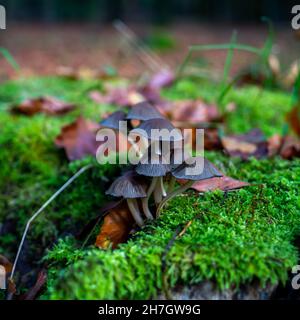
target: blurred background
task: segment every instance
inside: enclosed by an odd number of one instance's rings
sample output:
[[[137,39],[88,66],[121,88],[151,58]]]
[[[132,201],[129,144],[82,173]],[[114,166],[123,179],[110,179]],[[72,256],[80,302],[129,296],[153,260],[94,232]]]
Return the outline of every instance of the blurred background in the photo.
[[[144,44],[145,44],[165,62],[172,67],[177,66],[183,59],[187,52],[188,46],[192,44],[205,44],[229,42],[233,29],[238,30],[238,41],[244,43],[258,46],[262,46],[268,33],[267,25],[261,22],[261,17],[266,16],[270,18],[275,26],[276,36],[276,45],[273,49],[282,56],[282,62],[287,64],[296,59],[300,48],[299,34],[291,28],[291,9],[296,1],[264,0],[254,0],[250,1],[230,0],[219,1],[214,0],[87,0],[2,0],[1,4],[5,6],[7,13],[7,30],[0,30],[0,46],[8,49],[21,66],[24,73],[29,74],[51,74],[59,66],[98,68],[103,65],[116,65],[121,74],[128,76],[133,75],[141,71],[143,64],[138,64],[134,55],[120,62],[120,49],[124,36],[113,27],[113,22],[117,19],[123,20]],[[217,68],[223,65],[224,52],[208,52],[208,57],[211,63],[216,64]],[[249,54],[241,53],[235,59],[234,68],[239,69],[253,58]],[[13,76],[13,71],[2,58],[0,64],[0,78]]]

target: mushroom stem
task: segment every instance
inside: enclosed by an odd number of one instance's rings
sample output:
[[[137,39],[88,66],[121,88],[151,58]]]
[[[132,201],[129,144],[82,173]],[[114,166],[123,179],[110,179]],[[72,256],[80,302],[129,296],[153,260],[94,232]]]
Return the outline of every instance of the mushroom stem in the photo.
[[[152,220],[154,219],[152,214],[149,208],[148,201],[149,203],[149,199],[154,190],[156,185],[157,185],[158,178],[157,177],[153,177],[150,185],[147,191],[147,196],[140,201],[142,201],[142,205],[143,211],[145,215],[148,219]]]
[[[167,195],[167,197],[162,200],[159,205],[157,209],[156,214],[157,218],[159,216],[162,209],[167,202],[171,199],[179,194],[184,192],[188,189],[193,185],[194,181],[190,180],[185,184],[180,187]]]
[[[168,196],[167,195],[167,193],[164,186],[163,177],[160,177],[159,181],[160,179],[160,186],[163,198],[164,197]]]
[[[159,204],[162,200],[163,197],[162,194],[160,180],[159,178],[158,178],[155,190],[154,191],[154,200],[156,204]]]
[[[147,197],[141,199],[143,211],[145,215],[149,220],[153,220],[154,219],[152,214],[149,208],[148,203],[149,198]]]
[[[154,189],[157,183],[157,179],[158,179],[157,177],[153,177],[153,178],[147,192],[147,198],[149,198],[153,192]]]
[[[168,187],[168,193],[172,192],[172,189],[173,191],[175,185],[176,179],[174,176],[171,176]]]
[[[144,225],[144,223],[140,213],[138,209],[138,205],[136,199],[127,199],[127,201],[128,207],[133,217],[136,222],[140,227]]]

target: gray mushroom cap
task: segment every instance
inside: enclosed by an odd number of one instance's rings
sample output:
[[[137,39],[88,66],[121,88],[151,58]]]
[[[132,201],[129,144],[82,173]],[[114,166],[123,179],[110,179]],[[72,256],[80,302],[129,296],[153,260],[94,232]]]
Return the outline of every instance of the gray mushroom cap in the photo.
[[[152,119],[157,119],[159,118],[164,119],[164,116],[153,106],[144,100],[143,102],[138,103],[132,107],[128,113],[127,118],[128,119],[133,120],[131,119],[146,121]]]
[[[146,184],[144,180],[134,171],[128,171],[120,177],[118,178],[114,181],[106,192],[106,194],[111,195],[117,197],[121,197],[129,199],[140,198],[146,197]]]
[[[164,176],[169,172],[171,171],[171,167],[167,158],[163,155],[159,155],[154,152],[151,152],[151,145],[150,145],[145,153],[136,167],[136,172],[140,175],[142,175],[152,177],[160,177]]]
[[[113,113],[105,119],[100,122],[100,125],[107,128],[118,130],[119,128],[119,122],[122,121],[126,121],[126,113],[122,111],[117,111]]]
[[[204,163],[203,170],[199,170],[199,173],[193,174],[191,175],[187,174],[186,169],[189,168],[191,169],[196,167],[196,161],[194,163],[190,164],[184,162],[176,168],[171,172],[174,177],[178,179],[197,180],[202,180],[209,179],[215,177],[222,177],[223,175],[212,163],[202,157],[195,157],[196,160],[200,161],[202,160]]]
[[[160,141],[179,141],[183,140],[183,137],[181,132],[180,129],[175,128],[169,120],[160,118],[154,118],[156,119],[151,119],[143,122],[136,128],[131,131],[131,133],[134,133],[142,136],[148,139]],[[173,131],[174,135],[165,137],[161,136],[157,138],[156,138],[152,136],[152,130],[155,129],[160,130],[164,129],[168,131],[167,132],[171,133]]]

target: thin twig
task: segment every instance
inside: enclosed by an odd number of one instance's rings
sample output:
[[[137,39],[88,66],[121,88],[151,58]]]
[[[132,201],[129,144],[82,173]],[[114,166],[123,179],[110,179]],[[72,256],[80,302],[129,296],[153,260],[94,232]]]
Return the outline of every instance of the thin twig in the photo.
[[[172,295],[169,289],[167,276],[166,272],[166,268],[167,264],[166,261],[167,255],[171,249],[176,240],[184,235],[187,230],[191,225],[194,220],[199,218],[202,214],[198,214],[192,219],[185,223],[183,226],[181,225],[176,228],[164,251],[162,255],[162,287],[165,297],[169,300],[173,300]]]
[[[38,211],[36,211],[28,221],[25,228],[19,247],[17,253],[13,266],[12,271],[10,277],[11,280],[13,280],[14,275],[18,261],[24,242],[29,229],[30,225],[46,207],[62,192],[76,179],[84,172],[94,166],[92,165],[87,165],[82,168],[75,174],[58,190],[42,205]]]
[[[149,66],[152,71],[157,71],[161,70],[165,65],[166,69],[168,66],[156,55],[146,47],[145,46],[141,46],[138,40],[138,38],[135,34],[125,23],[120,20],[118,20],[114,22],[114,26],[124,37],[133,48],[138,50],[140,59],[147,65]]]

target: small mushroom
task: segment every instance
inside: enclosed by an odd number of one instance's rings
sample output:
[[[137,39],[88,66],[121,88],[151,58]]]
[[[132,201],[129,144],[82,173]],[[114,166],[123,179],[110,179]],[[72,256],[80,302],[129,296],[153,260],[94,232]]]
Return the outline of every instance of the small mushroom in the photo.
[[[105,119],[100,122],[100,125],[104,127],[116,130],[120,129],[119,128],[119,122],[122,121],[126,121],[126,113],[122,111],[116,111],[110,115]]]
[[[184,140],[180,129],[175,128],[169,120],[162,118],[154,118],[156,119],[151,119],[143,122],[136,128],[131,131],[133,133],[139,134],[140,135],[151,140],[152,142],[155,141],[167,141],[171,142]],[[154,135],[152,130],[163,130],[168,134],[164,136],[165,135],[156,136]],[[170,134],[172,133],[173,135]]]
[[[196,181],[208,179],[215,177],[222,177],[223,175],[212,163],[205,159],[201,157],[195,157],[193,162],[191,158],[184,162],[175,169],[171,171],[172,176],[177,179],[181,179],[188,180],[186,183],[177,189],[171,192],[162,200],[157,209],[157,216],[159,216],[160,212],[167,201],[190,188],[193,184]],[[187,169],[195,169],[198,161],[203,161],[204,165],[203,169],[201,172],[190,175],[191,174],[187,174]]]
[[[163,178],[171,169],[170,164],[168,164],[168,159],[165,159],[163,155],[159,155],[152,152],[152,146],[150,145],[146,152],[141,159],[135,170],[140,175],[152,177],[151,183],[148,189],[146,198],[142,199],[143,210],[146,216],[150,219],[150,215],[152,215],[149,209],[149,199],[152,193],[154,193],[154,199],[156,204],[158,204],[163,200],[161,199],[167,195],[164,188],[163,182]]]
[[[142,216],[139,210],[137,199],[141,198],[145,198],[147,195],[146,190],[146,186],[145,181],[138,176],[136,172],[132,170],[130,170],[114,181],[110,187],[106,192],[106,194],[111,195],[117,197],[122,197],[126,199],[130,211],[134,219],[139,226],[143,226],[144,224]]]
[[[152,119],[143,122],[135,129],[131,130],[131,134],[139,135],[151,141],[151,143],[155,143],[159,145],[156,151],[157,155],[162,153],[162,144],[169,143],[171,149],[174,145],[183,140],[183,137],[181,131],[173,126],[169,120],[160,118],[156,118]]]
[[[164,119],[164,116],[153,106],[147,102],[143,101],[133,106],[128,113],[127,118],[127,119],[131,120],[135,120],[146,121],[152,119],[157,119],[159,118]]]

